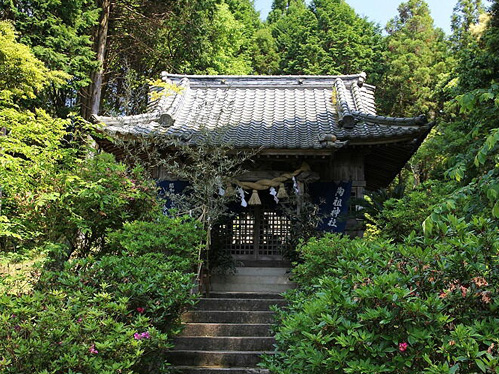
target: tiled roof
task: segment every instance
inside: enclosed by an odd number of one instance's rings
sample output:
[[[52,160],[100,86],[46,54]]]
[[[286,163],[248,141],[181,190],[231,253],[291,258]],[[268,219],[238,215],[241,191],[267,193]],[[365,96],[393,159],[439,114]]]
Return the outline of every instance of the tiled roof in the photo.
[[[339,76],[192,76],[163,74],[163,80],[176,84],[182,88],[163,95],[150,105],[146,113],[132,116],[116,117],[94,116],[96,121],[104,123],[106,133],[122,135],[138,135],[167,134],[181,137],[195,144],[201,134],[216,134],[217,141],[230,144],[238,148],[295,149],[315,149],[343,146],[347,140],[351,144],[379,144],[419,138],[429,127],[425,117],[399,118],[377,116],[374,98],[375,87],[364,83],[366,74]],[[199,131],[204,128],[209,131]]]

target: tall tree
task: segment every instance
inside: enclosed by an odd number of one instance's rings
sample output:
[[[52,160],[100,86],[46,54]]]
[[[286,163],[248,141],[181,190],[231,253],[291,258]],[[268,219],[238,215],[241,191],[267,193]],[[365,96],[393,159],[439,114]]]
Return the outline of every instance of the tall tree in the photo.
[[[216,5],[210,28],[206,30],[208,38],[208,42],[204,44],[205,48],[201,54],[200,59],[204,66],[199,66],[202,73],[215,74],[249,74],[252,70],[249,57],[247,53],[251,42],[251,36],[247,35],[245,29],[243,22],[237,20],[227,4],[223,3]]]
[[[200,74],[246,74],[252,72],[250,52],[253,44],[254,32],[261,24],[249,0],[232,0],[228,2],[211,0],[164,0],[160,1],[146,0],[120,0],[127,4],[112,7],[110,16],[108,46],[104,77],[103,110],[117,114],[142,112],[147,101],[147,80],[158,76],[161,71],[167,71],[171,73]]]
[[[386,28],[388,33],[387,42],[388,50],[385,55],[386,68],[382,86],[383,90],[382,97],[384,111],[396,116],[406,116],[426,113],[433,119],[438,109],[436,95],[437,85],[442,81],[449,70],[448,49],[444,33],[441,29],[435,27],[427,3],[422,0],[409,0],[398,7],[399,14],[389,22]]]
[[[261,21],[259,13],[255,10],[253,0],[225,0],[228,5],[231,12],[236,20],[244,25],[241,45],[239,55],[244,55],[245,60],[250,61],[252,73],[261,74],[273,74],[277,73],[278,58],[275,41],[268,26]]]
[[[474,25],[479,24],[480,16],[486,12],[482,0],[459,0],[453,9],[453,13],[451,17],[451,24],[452,34],[450,37],[451,45],[455,52],[459,52],[462,48],[466,48],[468,44],[473,42],[475,38],[473,36],[470,29]]]
[[[275,75],[279,73],[279,56],[277,49],[276,42],[272,34],[272,29],[268,26],[264,26],[255,32],[253,42],[250,48],[250,54],[252,61],[252,65],[254,73],[264,75]]]
[[[89,75],[98,66],[90,38],[92,27],[97,22],[100,10],[96,6],[94,0],[0,0],[0,19],[11,20],[19,33],[21,42],[31,47],[35,56],[46,64],[49,69],[56,70],[62,70],[71,76],[66,85],[52,85],[51,89],[44,91],[40,101],[53,112],[60,116],[66,116],[77,103],[77,92],[90,83]]]
[[[14,200],[25,201],[29,198],[27,191],[42,190],[46,181],[53,177],[50,173],[57,164],[63,160],[65,154],[57,151],[64,141],[65,129],[69,121],[50,117],[43,109],[31,111],[23,106],[26,99],[32,99],[44,89],[55,83],[59,85],[69,77],[61,71],[51,71],[36,57],[28,46],[17,41],[14,27],[8,22],[0,20],[0,223],[0,250],[2,250],[11,239],[19,239],[24,227],[10,217],[9,212],[17,217],[19,209]]]
[[[452,200],[463,220],[476,223],[485,218],[489,223],[499,218],[499,84],[499,13],[499,0],[494,0],[483,32],[475,35],[476,41],[468,45],[466,53],[459,54],[457,87],[454,91],[457,95],[446,105],[452,112],[447,121],[439,126],[440,131],[429,145],[434,147],[447,170],[444,175],[455,182],[445,182],[454,187],[447,199]],[[446,214],[452,213],[452,205],[439,208],[440,220],[443,220]],[[497,242],[497,225],[492,225],[491,238]],[[442,176],[434,173],[434,178]],[[435,163],[438,168],[439,163]]]
[[[463,20],[454,31],[453,37],[453,41],[456,48],[456,53],[459,58],[459,63],[456,70],[459,78],[459,84],[457,93],[463,93],[479,87],[484,87],[489,83],[492,77],[497,77],[497,70],[496,66],[499,62],[497,55],[497,50],[494,50],[494,33],[497,32],[494,26],[495,18],[495,9],[496,5],[494,4],[489,13],[482,12],[482,8],[475,7],[467,11],[460,9],[456,10],[453,18]]]
[[[156,76],[163,70],[174,73],[193,73],[198,72],[197,66],[201,64],[202,55],[209,44],[208,33],[210,22],[216,11],[215,1],[187,0],[174,1],[170,0],[155,1],[151,0],[120,0],[111,9],[107,45],[106,59],[104,68],[103,101],[102,111],[117,114],[137,113],[144,110],[147,99],[147,80]]]
[[[79,105],[85,118],[100,111],[122,114],[143,112],[147,101],[147,80],[158,76],[161,71],[191,74],[247,74],[256,71],[273,71],[276,57],[273,41],[266,32],[259,32],[263,26],[251,0],[67,0],[0,0],[0,17],[14,21],[21,34],[21,40],[32,48],[36,55],[52,69],[62,69],[72,76],[64,88],[55,86],[41,98],[60,116],[65,116]]]
[[[269,20],[273,20],[271,24],[272,29],[272,33],[275,39],[278,53],[280,55],[279,68],[281,74],[318,74],[321,70],[320,60],[325,57],[320,44],[320,40],[317,34],[317,20],[314,13],[310,11],[303,0],[291,0],[288,7],[283,10],[277,7],[269,16]]]
[[[45,66],[42,61],[38,60],[27,45],[20,43],[16,40],[16,31],[11,23],[4,21],[0,21],[0,107],[13,106],[19,107],[19,100],[34,98],[38,92],[45,88],[55,81],[61,81],[69,77],[60,71],[52,71]]]
[[[93,34],[94,50],[96,53],[96,58],[99,65],[91,72],[90,77],[91,83],[86,87],[82,87],[80,92],[81,108],[81,113],[84,118],[87,119],[93,114],[97,114],[100,109],[105,61],[107,44],[107,40],[109,25],[109,20],[111,8],[111,0],[100,0],[98,1],[101,11],[99,22],[96,26]]]
[[[274,2],[273,10],[269,17],[269,21],[276,41],[278,53],[281,55],[280,66],[282,73],[291,74],[347,74],[365,71],[369,74],[376,73],[380,66],[381,53],[383,49],[381,31],[373,24],[358,16],[350,6],[343,0],[314,0],[308,8],[303,0],[291,0],[286,2],[280,1]]]
[[[368,20],[357,15],[353,9],[343,0],[312,0],[311,9],[316,16],[318,23],[318,35],[321,41],[321,46],[327,56],[321,63],[325,72],[347,74],[351,74],[366,71],[371,77],[371,81],[376,81],[377,73],[380,73],[380,61],[382,54],[383,46],[381,30]]]

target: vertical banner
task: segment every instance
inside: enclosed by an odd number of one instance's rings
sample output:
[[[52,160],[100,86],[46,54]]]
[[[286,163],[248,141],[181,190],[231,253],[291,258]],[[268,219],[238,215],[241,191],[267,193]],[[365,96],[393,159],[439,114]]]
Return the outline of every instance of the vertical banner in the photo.
[[[333,182],[321,182],[311,183],[309,186],[309,191],[313,202],[319,206],[319,215],[323,218],[321,223],[319,223],[318,228],[320,231],[341,233],[345,231],[347,218],[349,201],[351,193],[352,181],[335,183]]]
[[[165,203],[163,209],[165,213],[170,209],[174,208],[174,204],[172,200],[168,196],[168,194],[181,194],[184,190],[189,184],[187,181],[172,181],[165,180],[156,182],[159,189],[159,194],[161,198],[165,199]]]

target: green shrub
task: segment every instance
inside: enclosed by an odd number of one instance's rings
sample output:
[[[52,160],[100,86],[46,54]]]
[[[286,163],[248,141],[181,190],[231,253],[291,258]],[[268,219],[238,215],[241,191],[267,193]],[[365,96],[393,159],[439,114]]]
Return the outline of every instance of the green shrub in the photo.
[[[153,234],[174,238],[175,245],[171,244],[165,252],[163,245],[168,241],[159,240],[160,245],[153,245],[153,239],[142,249],[127,245],[133,236],[126,236],[130,228],[153,228],[152,223],[136,222],[127,225],[125,229],[113,235],[113,241],[125,238],[118,254],[102,254],[60,262],[67,250],[63,244],[48,244],[49,265],[44,267],[34,290],[28,294],[17,296],[3,296],[0,300],[0,361],[0,373],[19,373],[161,373],[167,371],[167,363],[163,353],[171,344],[168,339],[179,331],[180,314],[195,302],[192,292],[194,277],[193,270],[197,261],[196,248],[202,233],[193,221],[163,217],[157,222],[159,226]],[[64,266],[52,266],[53,263]]]
[[[154,328],[147,317],[139,316],[128,323],[121,322],[119,317],[129,314],[127,298],[116,297],[103,288],[95,289],[95,295],[90,295],[78,291],[69,293],[57,290],[49,291],[37,291],[17,297],[0,296],[0,319],[2,327],[0,331],[0,372],[17,374],[24,373],[125,373],[138,372],[144,357],[160,349],[170,347],[166,340],[168,335]],[[147,332],[149,338],[137,340],[133,334]]]
[[[381,239],[370,241],[330,236],[320,240],[313,240],[301,248],[303,263],[295,268],[295,278],[301,287],[288,296],[291,302],[289,309],[278,312],[279,324],[276,331],[277,350],[275,357],[267,357],[265,365],[274,373],[371,373],[472,373],[499,372],[499,319],[498,314],[499,302],[497,284],[499,284],[498,237],[467,227],[466,239],[451,236],[439,241],[411,237],[403,244],[393,244]]]
[[[52,239],[64,237],[77,252],[78,256],[85,256],[92,249],[102,248],[105,244],[106,231],[122,228],[123,221],[145,218],[157,204],[156,188],[153,181],[147,179],[144,175],[142,169],[138,167],[129,171],[125,165],[117,162],[111,154],[102,153],[81,162],[75,175],[65,175],[60,179],[61,191],[57,199],[51,204],[45,205],[46,210],[46,221],[52,231],[50,235]]]
[[[68,262],[63,271],[43,273],[35,291],[25,295],[0,298],[0,320],[5,327],[0,332],[0,371],[7,373],[79,372],[84,373],[115,373],[120,372],[133,373],[160,372],[166,361],[161,353],[172,345],[167,339],[178,331],[180,313],[194,302],[191,292],[193,275],[187,272],[192,266],[193,260],[176,256],[170,258],[156,252],[140,256],[104,256],[99,259],[89,257]]]
[[[67,244],[68,248],[67,259],[71,254],[83,257],[91,251],[99,250],[105,246],[106,231],[121,229],[123,222],[146,218],[158,205],[157,190],[154,181],[146,179],[143,169],[138,167],[129,171],[124,164],[118,163],[112,155],[103,153],[83,159],[76,159],[58,170],[51,171],[49,181],[41,182],[33,180],[33,185],[14,186],[12,192],[8,188],[5,193],[13,233],[8,234],[12,237],[16,234],[21,246],[40,245],[47,241]],[[19,191],[14,191],[14,187]]]
[[[444,200],[446,192],[450,187],[437,182],[428,181],[399,199],[393,198],[384,201],[383,205],[375,215],[368,217],[373,224],[367,224],[366,236],[385,238],[397,242],[402,242],[407,235],[414,231],[417,235],[422,235],[423,231],[422,223],[425,219],[432,211],[435,206]]]
[[[127,253],[133,255],[139,255],[147,253],[161,253],[169,255],[181,255],[190,258],[194,258],[198,251],[199,246],[205,236],[205,234],[201,227],[200,223],[188,217],[171,217],[160,214],[152,221],[136,221],[125,223],[122,229],[110,233],[107,238],[111,253]]]
[[[190,291],[193,287],[194,275],[190,272],[193,268],[194,259],[175,256],[168,257],[162,254],[152,253],[139,256],[104,256],[97,260],[91,257],[68,262],[63,272],[44,272],[38,285],[39,290],[62,290],[66,292],[80,292],[84,294],[92,294],[97,290],[102,288],[114,298],[127,298],[127,313],[120,317],[118,321],[127,322],[136,314],[138,307],[142,314],[148,316],[155,327],[165,331],[177,324],[179,315],[191,302],[191,296]]]

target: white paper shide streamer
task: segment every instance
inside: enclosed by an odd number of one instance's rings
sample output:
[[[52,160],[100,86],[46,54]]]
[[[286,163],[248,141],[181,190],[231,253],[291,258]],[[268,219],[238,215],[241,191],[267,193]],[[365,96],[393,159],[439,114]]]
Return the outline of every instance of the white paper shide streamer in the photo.
[[[277,192],[275,188],[274,187],[270,187],[270,195],[272,195],[274,199],[277,205],[279,202],[279,200],[277,196]]]
[[[245,199],[245,191],[240,187],[237,188],[237,193],[238,193],[241,199],[241,206],[246,207],[248,206],[248,204]]]
[[[300,194],[299,187],[298,183],[295,177],[293,175],[292,179],[293,183],[293,187],[296,195],[297,194],[298,196],[299,192]]]

